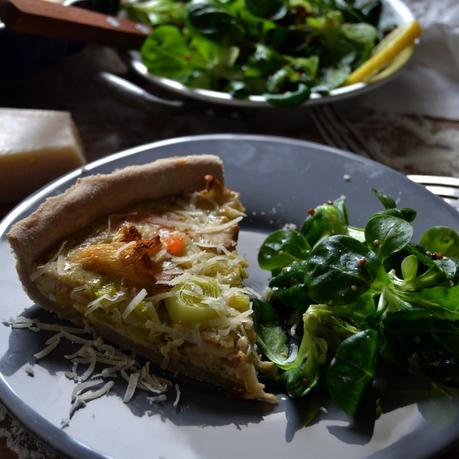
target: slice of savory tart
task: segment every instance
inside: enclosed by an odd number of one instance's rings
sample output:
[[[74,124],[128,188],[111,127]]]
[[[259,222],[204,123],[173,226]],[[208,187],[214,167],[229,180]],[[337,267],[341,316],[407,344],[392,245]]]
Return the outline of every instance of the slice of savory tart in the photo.
[[[217,156],[199,155],[158,160],[146,165],[128,167],[108,175],[97,175],[81,179],[63,194],[50,198],[31,215],[13,226],[8,236],[17,258],[18,273],[29,296],[43,307],[78,324],[88,323],[98,334],[159,364],[166,369],[223,387],[239,397],[275,402],[276,398],[265,391],[256,374],[268,365],[260,361],[256,352],[249,295],[241,283],[246,276],[247,261],[236,252],[239,222],[245,214],[238,193],[223,186],[223,165]]]

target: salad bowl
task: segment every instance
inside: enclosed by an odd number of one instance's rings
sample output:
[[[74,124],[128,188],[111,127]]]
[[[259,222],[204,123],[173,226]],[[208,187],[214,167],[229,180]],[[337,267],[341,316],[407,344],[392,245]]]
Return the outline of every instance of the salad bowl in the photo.
[[[192,99],[203,102],[241,108],[267,108],[282,104],[276,104],[265,95],[250,95],[241,97],[233,95],[234,93],[187,86],[181,82],[174,79],[156,75],[149,71],[142,58],[141,51],[137,50],[132,50],[123,55],[130,69],[147,84],[147,89],[153,92],[157,90],[175,97],[186,99]],[[376,88],[392,79],[403,69],[412,56],[417,42],[407,48],[400,55],[383,70],[364,82],[344,85],[331,89],[322,90],[320,86],[313,87],[309,98],[301,103],[286,104],[283,106],[292,106],[305,105],[309,106],[333,102],[362,94]],[[382,0],[382,9],[377,30],[384,31],[413,23],[416,19],[408,6],[401,0]]]

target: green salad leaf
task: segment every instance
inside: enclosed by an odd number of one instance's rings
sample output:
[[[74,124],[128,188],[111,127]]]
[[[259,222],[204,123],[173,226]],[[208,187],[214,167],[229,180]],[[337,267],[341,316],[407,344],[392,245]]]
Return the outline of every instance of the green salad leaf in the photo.
[[[378,356],[378,332],[370,329],[361,331],[351,336],[342,342],[338,348],[335,355],[328,368],[327,375],[327,387],[330,394],[333,399],[342,410],[354,416],[362,400],[362,396],[375,375]]]
[[[411,224],[417,213],[411,208],[397,208],[395,200],[386,194],[373,190],[384,209],[373,214],[363,229],[349,224],[344,198],[309,209],[300,232],[285,229],[276,231],[267,237],[259,252],[259,265],[272,273],[266,300],[261,308],[258,302],[254,302],[254,321],[260,350],[277,368],[276,378],[291,397],[304,397],[325,389],[336,404],[348,414],[356,415],[376,376],[380,364],[384,362],[402,371],[419,372],[432,379],[434,383],[459,389],[459,281],[458,270],[459,236],[453,228],[436,227],[426,230],[418,244],[413,243],[413,228]],[[292,323],[297,333],[291,334]]]
[[[265,241],[259,252],[258,258],[258,262],[261,268],[266,270],[273,271],[284,267],[299,259],[303,259],[311,248],[308,242],[298,231],[286,229],[282,229],[271,233]]]
[[[155,73],[160,76],[180,79],[189,75],[192,71],[192,67],[190,64],[192,53],[186,41],[179,28],[171,25],[163,25],[156,28],[148,40],[146,40],[141,50],[142,57],[147,66],[156,68]]]
[[[432,252],[436,252],[448,257],[454,257],[459,258],[459,236],[453,229],[440,226],[435,226],[426,231],[420,238],[420,244],[428,250]]]

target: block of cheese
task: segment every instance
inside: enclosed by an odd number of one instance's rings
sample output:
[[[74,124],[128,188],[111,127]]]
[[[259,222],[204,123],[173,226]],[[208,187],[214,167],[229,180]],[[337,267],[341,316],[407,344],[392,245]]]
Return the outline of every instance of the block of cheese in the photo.
[[[85,163],[80,139],[70,113],[56,111],[0,108],[0,201],[6,202],[19,200],[53,179]]]

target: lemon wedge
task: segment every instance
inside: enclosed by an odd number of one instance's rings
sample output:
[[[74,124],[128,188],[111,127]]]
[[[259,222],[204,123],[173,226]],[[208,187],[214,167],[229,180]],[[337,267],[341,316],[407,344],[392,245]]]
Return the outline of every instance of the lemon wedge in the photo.
[[[415,49],[415,45],[414,44],[402,50],[389,64],[379,71],[374,75],[370,77],[365,81],[368,83],[374,83],[389,77],[391,75],[396,72],[402,67],[403,67],[413,54]]]
[[[388,35],[375,47],[372,57],[355,70],[348,78],[346,82],[347,85],[369,80],[379,71],[389,64],[389,67],[383,72],[387,76],[399,68],[406,62],[413,52],[412,46],[415,40],[423,33],[420,25],[416,20],[412,22],[398,27]]]

